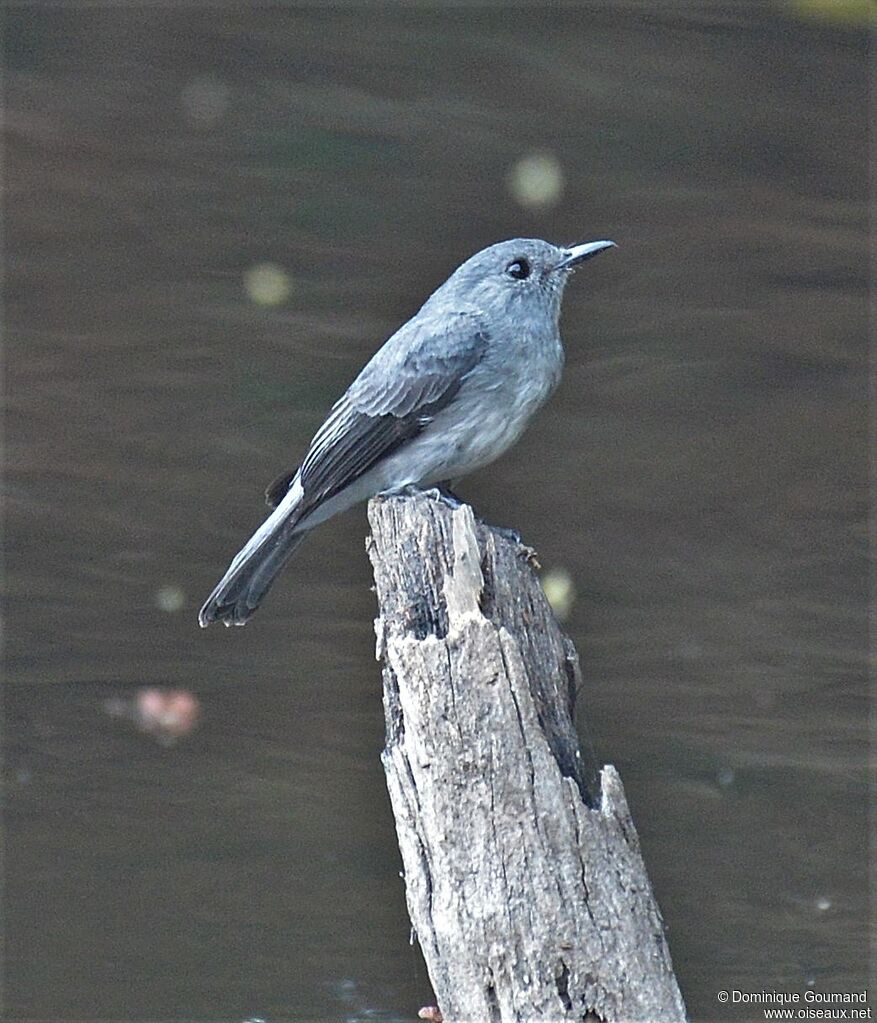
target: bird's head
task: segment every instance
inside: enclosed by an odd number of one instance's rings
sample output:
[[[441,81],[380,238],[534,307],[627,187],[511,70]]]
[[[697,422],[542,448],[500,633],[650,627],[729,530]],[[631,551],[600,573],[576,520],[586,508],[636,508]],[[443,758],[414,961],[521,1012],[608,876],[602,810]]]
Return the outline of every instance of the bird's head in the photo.
[[[587,242],[569,246],[556,246],[540,239],[514,239],[495,244],[477,253],[461,265],[434,296],[475,306],[485,312],[501,309],[511,315],[522,316],[528,313],[532,316],[546,315],[555,321],[559,315],[560,303],[565,285],[576,268],[597,254],[615,246],[614,242],[606,240]]]

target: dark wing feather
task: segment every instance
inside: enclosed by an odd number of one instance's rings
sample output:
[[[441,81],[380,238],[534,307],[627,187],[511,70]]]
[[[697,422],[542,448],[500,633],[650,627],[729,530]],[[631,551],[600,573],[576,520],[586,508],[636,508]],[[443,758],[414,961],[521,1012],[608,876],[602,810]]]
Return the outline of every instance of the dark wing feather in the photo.
[[[270,508],[276,508],[288,491],[298,472],[298,468],[294,470],[285,472],[274,479],[270,485],[266,488],[265,495],[266,502]]]
[[[268,502],[276,507],[298,474],[305,496],[298,515],[303,516],[321,502],[331,498],[424,429],[436,413],[452,402],[464,379],[481,358],[489,337],[474,314],[461,313],[444,318],[442,332],[428,331],[415,320],[402,327],[370,361],[336,405],[314,437],[300,469],[278,478],[267,491]]]

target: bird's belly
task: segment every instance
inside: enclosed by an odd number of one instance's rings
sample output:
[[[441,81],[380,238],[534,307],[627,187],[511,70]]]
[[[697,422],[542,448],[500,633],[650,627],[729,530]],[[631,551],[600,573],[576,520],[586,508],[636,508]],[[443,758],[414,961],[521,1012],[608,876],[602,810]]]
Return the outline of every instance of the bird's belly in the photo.
[[[530,386],[523,392],[496,392],[487,396],[480,394],[477,400],[463,401],[442,411],[415,442],[424,448],[424,467],[430,468],[418,482],[424,484],[462,477],[488,464],[499,457],[517,441],[534,415],[553,389],[553,381],[546,381],[544,386]]]
[[[438,469],[442,478],[455,478],[464,476],[488,464],[499,457],[519,439],[535,409],[529,412],[519,408],[482,411],[469,427],[450,428],[447,432],[448,445],[443,459],[445,464]]]

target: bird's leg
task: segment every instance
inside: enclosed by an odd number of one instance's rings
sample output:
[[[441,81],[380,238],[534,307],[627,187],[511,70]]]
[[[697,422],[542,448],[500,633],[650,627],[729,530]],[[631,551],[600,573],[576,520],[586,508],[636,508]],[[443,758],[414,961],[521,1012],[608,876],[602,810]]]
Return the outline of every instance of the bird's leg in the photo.
[[[384,492],[387,496],[392,495],[409,496],[422,495],[437,502],[443,503],[455,510],[464,503],[447,488],[447,484],[443,483],[432,487],[423,488],[415,484],[410,484]]]
[[[453,481],[444,481],[424,492],[431,498],[442,502],[455,509],[465,503],[452,492],[451,488]],[[486,522],[476,514],[477,521],[502,537],[517,545],[525,546],[520,535],[515,529],[495,526]]]
[[[453,481],[447,480],[441,482],[426,492],[435,500],[439,500],[455,510],[460,507],[465,503],[454,494],[451,488]]]
[[[444,504],[455,511],[465,503],[451,492],[446,482],[420,491],[432,500]]]
[[[450,490],[451,481],[443,481],[435,486],[428,488],[422,488],[415,484],[409,484],[391,491],[386,491],[387,495],[402,495],[413,496],[421,494],[434,501],[442,503],[455,510],[465,503]],[[524,543],[519,533],[513,529],[489,524],[476,515],[476,521],[502,538],[521,548],[528,561],[536,567],[540,567],[538,561],[535,549]]]
[[[385,493],[397,495],[412,496],[421,494],[432,500],[445,504],[456,511],[464,502],[451,492],[447,481],[432,487],[423,488],[415,484],[409,484]]]
[[[452,492],[451,488],[453,481],[443,481],[435,486],[423,492],[432,499],[443,503],[456,510],[465,503]],[[519,546],[526,547],[517,531],[510,528],[500,527],[487,523],[476,514],[476,520],[502,537]],[[528,546],[526,550],[531,550]]]

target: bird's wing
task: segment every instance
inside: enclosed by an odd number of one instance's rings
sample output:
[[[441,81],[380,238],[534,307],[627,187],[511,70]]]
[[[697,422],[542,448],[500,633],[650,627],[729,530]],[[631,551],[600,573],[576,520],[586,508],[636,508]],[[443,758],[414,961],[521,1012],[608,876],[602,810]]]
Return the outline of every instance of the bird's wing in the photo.
[[[336,404],[314,437],[300,469],[278,478],[265,493],[272,508],[280,502],[294,479],[298,478],[305,496],[297,511],[299,518],[341,491],[406,442],[420,433],[438,412],[453,401],[464,379],[482,358],[489,336],[475,313],[461,313],[444,317],[440,327],[427,328],[415,319],[400,329],[376,354]]]

